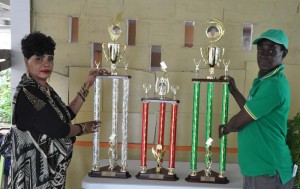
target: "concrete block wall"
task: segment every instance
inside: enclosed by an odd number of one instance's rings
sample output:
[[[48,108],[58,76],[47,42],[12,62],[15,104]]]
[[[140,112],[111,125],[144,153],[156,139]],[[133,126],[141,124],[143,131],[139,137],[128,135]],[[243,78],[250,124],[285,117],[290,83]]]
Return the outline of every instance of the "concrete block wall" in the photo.
[[[55,65],[54,70],[68,87],[58,87],[58,93],[64,96],[68,95],[68,102],[74,97],[85,79],[91,64],[91,51],[92,43],[106,43],[111,41],[107,29],[111,21],[119,12],[123,11],[123,19],[121,23],[123,34],[118,41],[126,44],[126,19],[137,19],[136,45],[127,47],[125,59],[129,64],[128,72],[132,77],[130,81],[129,114],[129,143],[140,144],[141,114],[142,107],[141,98],[145,96],[141,85],[146,82],[154,85],[157,72],[149,73],[151,45],[160,45],[162,49],[162,58],[168,66],[168,73],[170,77],[170,82],[179,85],[178,97],[181,101],[179,107],[177,145],[189,148],[191,140],[191,133],[193,86],[191,79],[195,76],[193,58],[200,59],[200,47],[205,47],[209,44],[204,32],[208,25],[207,21],[213,18],[221,20],[225,28],[225,36],[216,44],[226,49],[224,58],[231,61],[229,68],[229,74],[236,78],[236,84],[246,96],[257,72],[256,59],[256,49],[254,45],[251,51],[242,51],[242,23],[253,23],[253,39],[268,28],[282,28],[288,35],[290,40],[288,56],[285,60],[287,76],[291,83],[292,93],[292,108],[290,114],[291,119],[299,110],[300,104],[299,100],[300,90],[297,84],[300,68],[299,64],[300,54],[300,40],[298,36],[300,29],[299,21],[300,17],[298,0],[283,1],[279,0],[209,0],[191,0],[187,1],[179,0],[42,0],[32,0],[31,25],[32,30],[40,31],[53,37],[57,44],[57,48],[55,52]],[[74,158],[69,170],[68,183],[68,188],[80,188],[80,183],[82,179],[91,168],[92,150],[91,145],[92,135],[78,137],[74,150]],[[102,142],[106,142],[110,133],[111,105],[111,86],[110,81],[103,81],[103,88],[101,113],[103,117],[103,123],[100,136]],[[220,86],[215,86],[214,113],[213,125],[214,147],[218,147],[217,128],[220,122],[221,92]],[[204,145],[206,94],[206,86],[201,84],[201,92],[200,121],[199,134],[200,146]],[[93,118],[93,93],[88,98],[74,122],[88,121]],[[195,21],[194,42],[194,48],[184,48],[184,21]],[[77,16],[79,20],[79,43],[68,43],[69,16]],[[155,131],[158,121],[159,106],[152,104],[150,108],[150,120],[149,143],[156,143]],[[228,148],[233,149],[228,155],[227,161],[231,163],[237,163],[236,151],[237,145],[237,134],[230,134],[228,138]],[[233,98],[230,96],[229,112],[229,118],[239,110]],[[189,161],[186,151],[177,151],[177,161]],[[139,159],[139,149],[129,149],[129,158],[134,159]],[[202,63],[200,73],[200,77],[206,77],[208,70]],[[223,75],[223,68],[215,71],[217,76]],[[106,159],[106,150],[105,147],[102,151],[101,157]],[[105,62],[103,55],[103,66],[109,70],[109,64]],[[199,161],[203,161],[204,154],[199,152]],[[166,131],[168,131],[169,123],[167,117],[166,122]],[[167,145],[169,135],[165,138]],[[87,146],[79,142],[86,142]],[[214,160],[218,161],[217,154]],[[119,73],[124,71],[121,67]],[[153,87],[151,93],[154,94]]]

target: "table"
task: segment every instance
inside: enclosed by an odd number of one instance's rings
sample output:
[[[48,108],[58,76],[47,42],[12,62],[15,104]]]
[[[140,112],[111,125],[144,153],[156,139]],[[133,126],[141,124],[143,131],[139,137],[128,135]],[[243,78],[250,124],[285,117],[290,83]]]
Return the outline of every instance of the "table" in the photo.
[[[210,189],[216,189],[220,188],[225,189],[242,189],[243,183],[243,178],[240,172],[239,166],[236,164],[226,164],[227,169],[224,175],[228,178],[229,182],[228,184],[214,184],[200,183],[188,182],[184,180],[190,173],[189,166],[190,162],[176,162],[175,167],[175,172],[179,178],[179,180],[175,181],[146,180],[138,179],[135,177],[140,169],[140,160],[128,160],[128,170],[132,177],[127,179],[103,178],[98,178],[86,176],[82,182],[82,189],[109,189],[113,188],[132,189],[153,189],[153,187],[158,187],[161,189],[181,189],[191,188]],[[155,167],[155,161],[148,161],[148,168],[152,168]],[[198,171],[204,170],[204,163],[198,163]],[[218,169],[218,163],[213,163],[212,170],[217,171]],[[164,163],[162,167],[166,167]],[[106,162],[99,162],[102,163],[108,163]]]

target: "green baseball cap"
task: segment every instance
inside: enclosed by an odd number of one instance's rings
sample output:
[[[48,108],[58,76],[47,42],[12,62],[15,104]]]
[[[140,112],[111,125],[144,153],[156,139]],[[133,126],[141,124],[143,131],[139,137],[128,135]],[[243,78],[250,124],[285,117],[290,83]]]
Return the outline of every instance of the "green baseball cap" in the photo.
[[[272,41],[278,44],[284,45],[283,46],[287,49],[288,49],[288,38],[286,34],[281,30],[274,29],[270,29],[260,35],[259,37],[254,40],[252,44],[256,45],[261,39],[267,39]]]

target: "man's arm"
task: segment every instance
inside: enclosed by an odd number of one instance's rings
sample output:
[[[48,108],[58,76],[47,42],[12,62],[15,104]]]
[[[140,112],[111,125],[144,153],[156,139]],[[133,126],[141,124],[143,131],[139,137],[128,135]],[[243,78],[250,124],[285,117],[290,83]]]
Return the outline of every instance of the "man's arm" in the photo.
[[[242,94],[238,89],[236,86],[234,78],[233,78],[229,76],[228,75],[229,85],[229,91],[232,95],[239,106],[242,110],[246,102],[246,101],[245,97]]]
[[[219,138],[220,138],[224,135],[226,135],[230,133],[231,132],[237,132],[241,130],[247,125],[253,121],[255,120],[248,114],[244,108],[242,108],[239,113],[238,113],[231,118],[228,123],[224,125],[220,125],[219,128]]]

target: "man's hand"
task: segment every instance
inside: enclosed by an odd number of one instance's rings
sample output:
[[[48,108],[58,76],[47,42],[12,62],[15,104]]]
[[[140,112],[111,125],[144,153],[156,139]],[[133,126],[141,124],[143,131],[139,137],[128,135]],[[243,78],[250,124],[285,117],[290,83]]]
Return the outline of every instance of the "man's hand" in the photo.
[[[237,91],[236,83],[235,82],[234,78],[228,75],[227,78],[228,79],[225,79],[225,76],[220,76],[222,77],[218,78],[222,80],[228,80],[229,86],[229,91],[232,95],[232,93]]]
[[[226,129],[227,125],[220,125],[218,131],[219,129],[219,138],[220,138],[225,135],[229,134],[229,132],[227,128]]]

